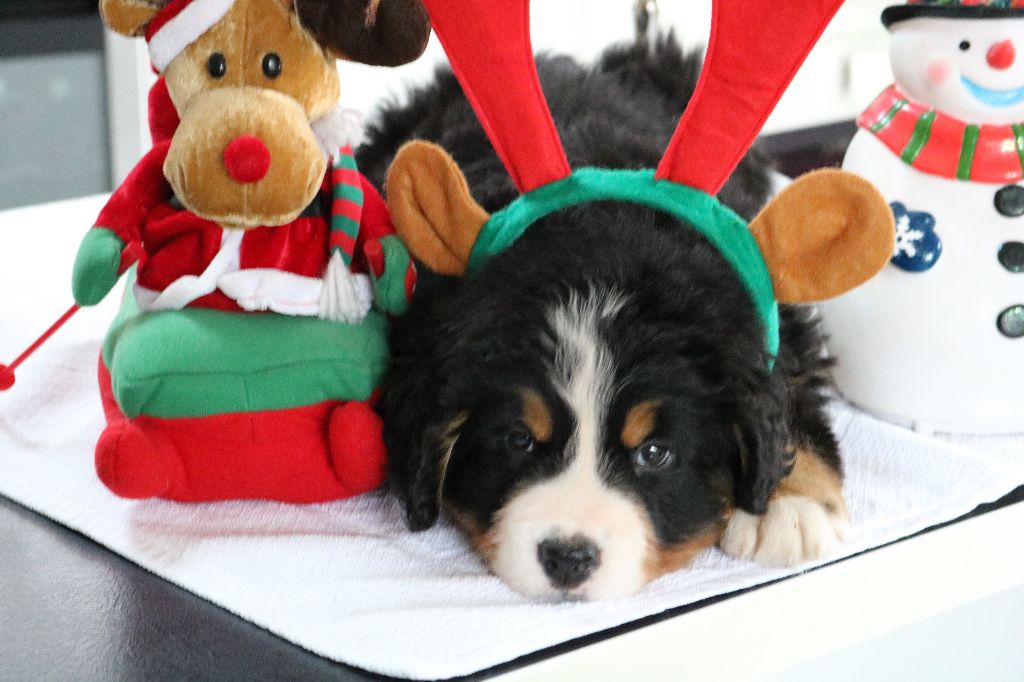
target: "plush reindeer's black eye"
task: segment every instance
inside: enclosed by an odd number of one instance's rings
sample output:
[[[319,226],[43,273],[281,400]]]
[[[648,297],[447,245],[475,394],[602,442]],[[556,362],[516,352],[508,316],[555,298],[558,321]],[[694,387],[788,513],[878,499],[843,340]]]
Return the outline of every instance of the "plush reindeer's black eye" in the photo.
[[[268,53],[263,57],[262,68],[264,73],[268,78],[273,79],[277,78],[282,73],[282,61],[280,56],[275,53]]]
[[[207,66],[209,74],[213,77],[218,79],[222,78],[226,75],[227,67],[226,57],[221,53],[214,53],[209,58]]]
[[[959,48],[961,51],[967,51],[971,48],[971,44],[969,40],[965,40],[961,42],[960,41]]]
[[[639,469],[654,470],[664,469],[671,465],[675,460],[675,454],[666,447],[652,443],[646,443],[635,450],[633,454],[633,462],[635,467]]]
[[[508,433],[505,439],[505,443],[510,450],[526,453],[531,453],[534,449],[535,445],[535,441],[533,437],[526,429],[515,429]]]

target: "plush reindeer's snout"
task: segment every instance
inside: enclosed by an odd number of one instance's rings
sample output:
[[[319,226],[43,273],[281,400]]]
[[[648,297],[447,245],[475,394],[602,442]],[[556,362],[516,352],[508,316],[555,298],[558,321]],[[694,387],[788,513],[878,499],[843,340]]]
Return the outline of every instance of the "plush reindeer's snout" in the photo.
[[[237,227],[283,224],[295,219],[315,198],[326,169],[326,160],[311,129],[304,110],[294,99],[273,91],[259,88],[238,87],[216,89],[200,93],[192,98],[172,142],[164,168],[164,173],[179,199],[196,214],[222,224]]]

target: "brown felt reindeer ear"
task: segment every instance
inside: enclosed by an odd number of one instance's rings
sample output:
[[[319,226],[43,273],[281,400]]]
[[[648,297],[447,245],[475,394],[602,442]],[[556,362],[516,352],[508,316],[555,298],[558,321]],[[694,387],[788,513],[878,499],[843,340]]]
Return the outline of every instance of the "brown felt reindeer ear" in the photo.
[[[807,174],[799,178],[774,199],[750,224],[771,274],[777,300],[782,303],[809,303],[835,297],[863,283],[883,268],[892,257],[895,235],[894,219],[890,207],[875,187],[857,175],[834,169],[826,169]]]
[[[300,24],[311,33],[320,45],[339,58],[371,65],[396,66],[413,61],[421,55],[426,48],[431,30],[430,21],[420,0],[295,0],[294,5]]]
[[[440,146],[422,141],[412,141],[402,147],[390,167],[386,182],[387,203],[397,233],[415,257],[437,273],[449,275],[461,275],[465,273],[472,248],[484,224],[490,219],[490,215],[472,199],[464,176],[453,159]]]
[[[169,4],[170,0],[100,0],[99,7],[102,19],[107,27],[120,34],[129,37],[138,37],[143,35],[149,25],[163,7]]]

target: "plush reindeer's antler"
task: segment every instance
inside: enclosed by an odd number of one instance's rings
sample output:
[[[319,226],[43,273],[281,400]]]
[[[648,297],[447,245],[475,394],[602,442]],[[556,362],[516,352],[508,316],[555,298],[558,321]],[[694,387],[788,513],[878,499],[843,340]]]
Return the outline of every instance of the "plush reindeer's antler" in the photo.
[[[430,23],[419,0],[294,0],[294,6],[301,25],[314,36],[317,42],[337,56],[350,60],[371,65],[396,66],[408,63],[418,58],[426,49],[430,33]]]
[[[447,53],[452,67],[495,149],[519,190],[524,193],[569,176],[570,168],[541,89],[532,52],[529,22],[529,0],[424,0],[435,31]]]
[[[713,195],[717,193],[751,145],[778,101],[824,30],[844,0],[713,0],[712,32],[699,84],[657,170],[656,176],[699,189]]]

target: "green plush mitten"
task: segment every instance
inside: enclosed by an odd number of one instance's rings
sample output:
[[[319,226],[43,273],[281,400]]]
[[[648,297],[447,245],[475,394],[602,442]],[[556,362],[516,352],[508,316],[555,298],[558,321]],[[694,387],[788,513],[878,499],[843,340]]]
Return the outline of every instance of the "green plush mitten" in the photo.
[[[375,291],[375,304],[378,309],[393,315],[403,315],[409,306],[409,296],[411,292],[407,291],[407,280],[414,265],[409,252],[399,238],[393,235],[388,235],[375,242],[368,243],[366,247],[368,258],[371,262],[370,273]],[[379,252],[375,249],[375,244],[380,246]]]
[[[108,229],[100,227],[95,227],[87,232],[79,248],[73,269],[72,284],[73,297],[79,306],[90,306],[99,303],[110,291],[118,280],[122,252],[126,244],[115,233]]]

